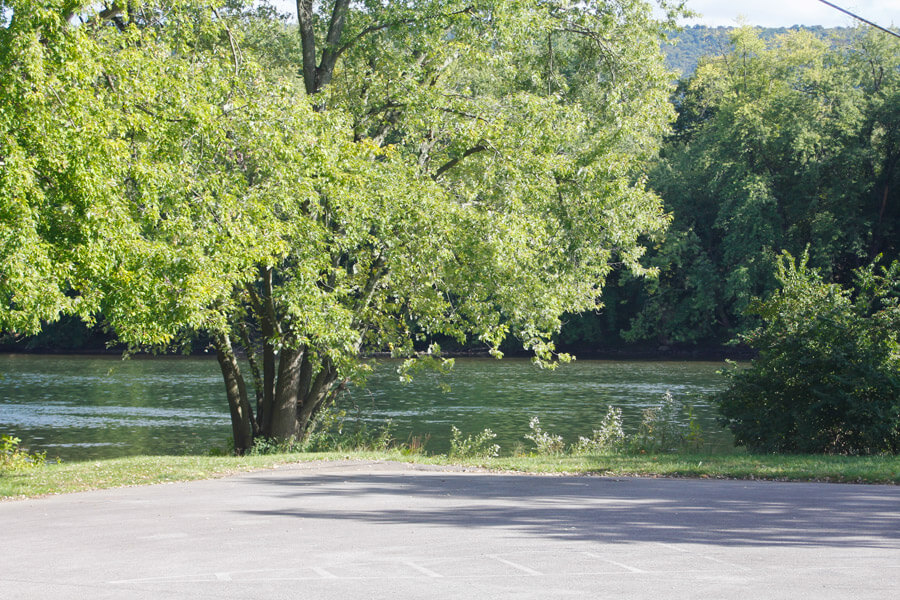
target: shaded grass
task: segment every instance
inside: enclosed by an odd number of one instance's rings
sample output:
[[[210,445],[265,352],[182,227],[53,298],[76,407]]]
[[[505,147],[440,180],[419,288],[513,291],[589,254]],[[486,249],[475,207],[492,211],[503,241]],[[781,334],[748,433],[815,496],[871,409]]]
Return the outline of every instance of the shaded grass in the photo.
[[[300,453],[241,457],[173,456],[141,456],[106,460],[52,464],[18,473],[0,473],[0,499],[33,497],[108,488],[216,478],[236,473],[271,468],[287,464],[320,460],[385,460],[445,466],[474,467],[506,472],[587,475],[748,479],[858,483],[900,484],[900,457],[892,456],[856,457],[808,455],[688,454],[607,455],[593,456],[521,456],[486,459],[467,459],[405,454],[399,451],[367,452],[368,451]]]
[[[722,455],[698,454],[659,454],[655,455],[635,455],[535,457],[501,458],[494,461],[492,467],[514,471],[549,473],[593,474],[615,476],[628,476],[750,479],[857,483],[900,484],[900,457],[860,457],[805,455],[754,455],[744,454]]]

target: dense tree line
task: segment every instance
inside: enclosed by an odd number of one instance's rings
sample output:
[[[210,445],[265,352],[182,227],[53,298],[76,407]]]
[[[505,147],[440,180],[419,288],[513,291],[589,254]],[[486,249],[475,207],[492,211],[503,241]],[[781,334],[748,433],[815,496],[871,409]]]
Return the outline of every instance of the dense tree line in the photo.
[[[855,270],[882,254],[886,262],[898,257],[900,226],[900,45],[881,32],[858,31],[846,45],[832,45],[805,31],[791,32],[767,42],[753,28],[734,30],[729,52],[705,58],[692,76],[679,82],[674,98],[679,117],[650,175],[650,186],[661,195],[672,221],[666,235],[654,244],[645,264],[659,270],[659,278],[645,283],[626,276],[604,296],[609,313],[582,320],[562,337],[588,347],[620,332],[624,341],[650,341],[656,344],[720,344],[755,326],[757,317],[745,312],[753,298],[768,296],[778,285],[775,277],[777,258],[784,249],[800,256],[808,246],[810,266],[819,270],[828,281],[848,284]]]

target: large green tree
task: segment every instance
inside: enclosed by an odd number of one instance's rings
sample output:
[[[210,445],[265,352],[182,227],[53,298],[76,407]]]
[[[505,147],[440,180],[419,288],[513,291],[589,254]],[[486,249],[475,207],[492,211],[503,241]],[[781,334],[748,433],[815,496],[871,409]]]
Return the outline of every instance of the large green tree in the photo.
[[[562,314],[596,308],[602,284],[616,261],[641,272],[639,236],[660,231],[666,223],[657,198],[642,186],[641,167],[653,154],[670,118],[667,78],[658,47],[660,27],[646,2],[360,2],[298,3],[299,27],[273,21],[270,14],[175,0],[111,5],[98,14],[75,2],[2,1],[10,20],[2,28],[1,199],[3,214],[2,328],[32,331],[63,312],[103,318],[122,340],[138,346],[175,344],[182,336],[203,330],[213,340],[225,380],[237,452],[247,449],[255,436],[298,438],[356,370],[363,348],[389,348],[398,355],[415,356],[435,335],[478,341],[494,349],[511,337],[544,361],[555,357],[552,337]],[[249,357],[255,395],[249,394],[237,346]]]

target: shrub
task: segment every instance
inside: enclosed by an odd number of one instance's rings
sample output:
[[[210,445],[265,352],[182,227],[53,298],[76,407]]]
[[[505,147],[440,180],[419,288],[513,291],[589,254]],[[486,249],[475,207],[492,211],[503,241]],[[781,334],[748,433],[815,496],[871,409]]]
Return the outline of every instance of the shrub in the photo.
[[[622,424],[622,409],[609,405],[607,413],[601,422],[599,429],[593,430],[593,435],[589,438],[581,436],[571,451],[575,454],[599,454],[620,452],[625,446],[625,436]]]
[[[525,439],[531,440],[535,445],[538,454],[545,455],[563,454],[565,446],[561,436],[551,434],[542,430],[539,419],[537,416],[531,418],[529,425],[532,433],[524,435]]]
[[[675,452],[684,446],[689,427],[682,418],[683,406],[670,392],[666,392],[661,405],[644,409],[642,413],[642,420],[637,432],[628,443],[634,451],[654,452]]]
[[[871,265],[856,272],[855,295],[836,284],[824,282],[816,271],[808,268],[806,256],[798,262],[786,254],[780,258],[777,273],[782,288],[765,301],[755,301],[750,310],[762,319],[762,325],[742,339],[760,352],[749,368],[728,370],[728,388],[715,397],[724,421],[734,434],[736,443],[755,451],[852,454],[897,453],[900,448],[900,360],[898,296],[900,292],[900,267],[895,263],[889,270]]]
[[[0,473],[7,472],[18,472],[42,466],[46,461],[46,452],[30,453],[26,450],[18,446],[22,439],[8,435],[2,435],[0,438]]]
[[[500,446],[492,442],[498,436],[491,429],[487,428],[474,436],[470,435],[464,438],[462,437],[462,433],[456,426],[451,426],[451,443],[450,457],[465,458],[476,458],[485,459],[499,456]]]

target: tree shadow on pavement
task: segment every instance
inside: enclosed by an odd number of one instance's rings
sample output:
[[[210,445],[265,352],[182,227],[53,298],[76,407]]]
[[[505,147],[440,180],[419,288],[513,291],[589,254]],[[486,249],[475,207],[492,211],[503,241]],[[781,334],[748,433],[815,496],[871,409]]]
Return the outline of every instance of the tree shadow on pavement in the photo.
[[[607,543],[656,542],[752,546],[788,545],[893,548],[900,546],[900,487],[736,481],[538,476],[422,472],[336,475],[302,474],[248,477],[248,484],[273,486],[284,508],[273,510],[244,510],[244,514],[303,519],[349,520],[373,524],[406,524],[453,528],[502,528],[558,539]]]

